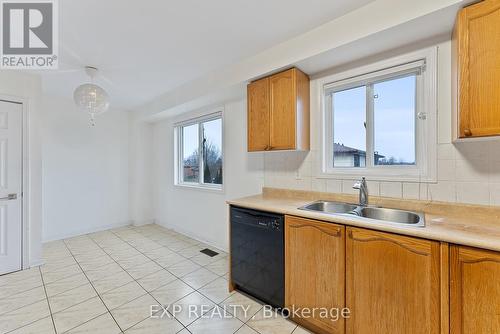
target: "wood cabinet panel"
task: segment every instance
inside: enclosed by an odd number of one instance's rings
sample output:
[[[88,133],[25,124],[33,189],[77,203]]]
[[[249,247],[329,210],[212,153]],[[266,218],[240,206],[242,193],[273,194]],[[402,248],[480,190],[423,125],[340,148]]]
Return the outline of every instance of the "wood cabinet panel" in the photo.
[[[458,14],[453,36],[453,66],[454,74],[452,79],[454,87],[454,107],[457,119],[454,127],[457,132],[456,137],[461,138],[500,135],[500,0],[486,0],[462,9]]]
[[[441,291],[440,272],[440,246],[439,242],[425,240],[363,229],[348,227],[346,243],[346,305],[351,311],[351,316],[346,323],[346,333],[394,334],[405,333],[440,333],[441,310],[440,295]]]
[[[310,150],[310,81],[308,76],[304,73],[296,69],[295,68],[296,82],[296,149],[305,150]]]
[[[271,112],[270,131],[270,143],[271,149],[285,150],[288,149],[295,149],[296,143],[296,77],[294,68],[289,70],[279,73],[270,77],[270,108]]]
[[[452,246],[450,250],[450,326],[451,334],[465,334],[470,333],[481,334],[500,333],[500,254],[495,252],[460,246]]]
[[[290,216],[286,216],[285,235],[285,302],[287,307],[305,308],[336,308],[340,310],[344,307],[345,297],[345,230],[343,226]],[[341,317],[336,321],[319,317],[304,319],[293,319],[316,331],[324,333],[344,333],[344,321]]]
[[[248,151],[261,151],[269,149],[270,129],[269,85],[269,78],[264,78],[251,83],[247,87],[247,112],[248,126],[247,133]]]
[[[309,79],[307,75],[296,68],[293,68],[250,83],[247,88],[248,118],[248,151],[289,150],[309,150],[310,146],[310,111],[310,96]]]

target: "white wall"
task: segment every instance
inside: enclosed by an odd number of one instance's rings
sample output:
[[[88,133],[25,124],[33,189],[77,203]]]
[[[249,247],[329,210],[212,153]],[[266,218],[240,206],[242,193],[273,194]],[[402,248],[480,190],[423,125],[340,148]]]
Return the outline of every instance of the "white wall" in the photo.
[[[143,122],[136,119],[133,113],[131,113],[129,124],[130,151],[129,164],[129,216],[132,224],[136,225],[141,225],[155,222],[154,215],[153,190],[154,185],[152,160],[153,158],[153,124]]]
[[[43,175],[43,241],[58,239],[129,223],[128,192],[128,168],[129,160],[128,113],[121,111],[108,111],[97,118],[97,126],[90,127],[88,115],[77,110],[72,100],[45,95],[42,99],[43,116],[41,120]]]
[[[491,205],[500,205],[500,140],[483,142],[471,142],[455,144],[451,144],[451,43],[447,41],[439,44],[438,61],[438,166],[438,179],[436,183],[387,182],[369,181],[368,185],[370,194],[389,197]],[[265,155],[265,186],[272,187],[322,191],[341,193],[356,193],[352,188],[354,180],[340,177],[332,179],[324,179],[318,178],[315,166],[318,166],[320,157],[318,136],[320,127],[320,109],[311,109],[311,151],[307,153],[297,152],[269,153]],[[311,94],[317,93],[312,90]]]
[[[228,228],[226,199],[260,193],[263,183],[262,169],[263,165],[263,153],[246,153],[246,100],[235,102],[227,103],[224,108],[224,193],[211,191],[185,188],[174,185],[174,142],[173,126],[176,121],[190,118],[204,112],[201,111],[155,123],[153,133],[154,150],[153,157],[155,211],[156,223],[172,228],[224,250],[228,250]]]
[[[40,96],[41,98],[41,83],[39,77],[18,71],[0,71],[0,95],[8,100],[10,95],[14,98],[21,98],[26,101],[28,112],[28,138],[27,151],[24,152],[24,163],[28,164],[29,168],[28,175],[24,177],[28,184],[29,197],[25,197],[25,205],[28,204],[28,222],[27,231],[24,231],[28,242],[28,254],[23,254],[24,266],[36,265],[41,262],[42,206],[41,167],[41,142],[39,130],[39,121],[41,117]]]

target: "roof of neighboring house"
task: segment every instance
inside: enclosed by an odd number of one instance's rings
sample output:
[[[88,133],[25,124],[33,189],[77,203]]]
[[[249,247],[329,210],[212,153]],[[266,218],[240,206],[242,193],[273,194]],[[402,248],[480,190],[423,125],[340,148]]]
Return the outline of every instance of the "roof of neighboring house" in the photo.
[[[334,143],[334,152],[339,153],[353,153],[366,154],[366,152],[362,150],[358,150],[358,149],[343,145],[344,144]]]
[[[367,154],[366,153],[365,151],[354,148],[337,143],[334,143],[334,152],[339,153],[347,153],[358,154],[363,156]],[[384,157],[384,156],[377,153],[374,153],[379,157]]]

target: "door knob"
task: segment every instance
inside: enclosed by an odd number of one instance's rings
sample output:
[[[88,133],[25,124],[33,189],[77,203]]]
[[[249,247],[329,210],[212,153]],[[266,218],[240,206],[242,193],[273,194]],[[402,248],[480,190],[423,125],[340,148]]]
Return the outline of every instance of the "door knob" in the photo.
[[[0,200],[13,200],[17,199],[17,194],[15,193],[11,193],[13,194],[8,194],[7,196],[3,197],[0,198]]]

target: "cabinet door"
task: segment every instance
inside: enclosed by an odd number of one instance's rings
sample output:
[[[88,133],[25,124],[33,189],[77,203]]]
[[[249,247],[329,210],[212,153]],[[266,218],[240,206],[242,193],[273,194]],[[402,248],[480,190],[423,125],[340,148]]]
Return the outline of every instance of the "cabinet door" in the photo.
[[[261,151],[269,149],[269,129],[270,131],[269,123],[270,119],[269,96],[269,78],[264,78],[251,83],[247,87],[247,98],[248,110],[247,114],[248,119],[247,136],[248,151]]]
[[[304,308],[325,308],[329,309],[336,308],[340,310],[344,307],[345,289],[345,230],[343,226],[295,217],[287,216],[285,228],[285,285],[286,289],[285,296],[285,303],[287,307]],[[337,321],[317,316],[316,318],[294,319],[302,324],[316,331],[326,333],[344,333],[344,321],[341,317]]]
[[[500,253],[476,249],[460,246],[452,246],[450,256],[450,301],[451,313],[450,322],[451,333],[456,334],[463,334],[470,333],[481,334],[500,333]]]
[[[394,334],[403,333],[407,334],[440,333],[440,244],[436,242],[363,229],[347,227],[346,254],[346,305],[350,310],[351,316],[347,321],[347,333]]]
[[[270,77],[270,144],[272,150],[284,150],[296,148],[296,76],[295,69],[292,69],[276,74]]]
[[[459,137],[474,137],[496,135],[500,135],[500,0],[487,0],[465,8],[458,14],[455,35],[458,51],[458,79],[459,95],[458,99],[459,113]]]

